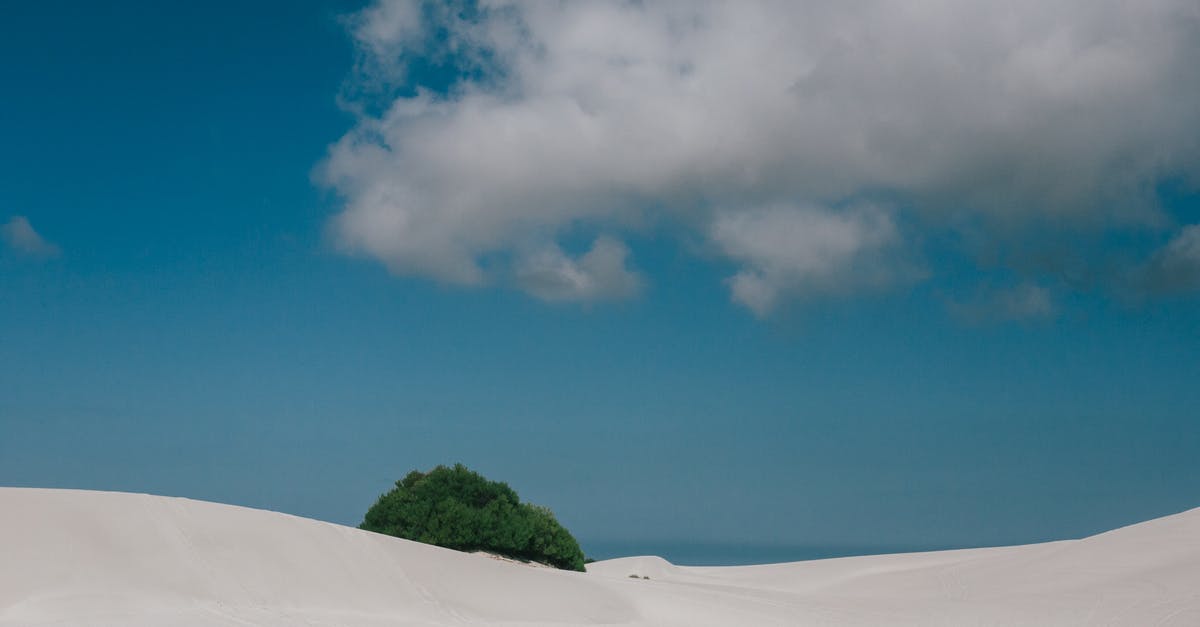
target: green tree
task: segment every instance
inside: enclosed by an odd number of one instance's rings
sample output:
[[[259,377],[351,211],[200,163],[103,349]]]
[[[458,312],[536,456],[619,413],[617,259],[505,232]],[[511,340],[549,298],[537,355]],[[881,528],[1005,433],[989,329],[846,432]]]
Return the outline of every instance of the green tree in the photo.
[[[519,559],[541,562],[563,569],[584,571],[584,557],[576,540],[557,520],[548,508],[521,502],[516,492],[505,483],[490,481],[459,463],[451,467],[441,465],[426,473],[414,470],[396,483],[394,488],[381,496],[366,514],[360,528],[366,530],[463,551],[487,551]]]

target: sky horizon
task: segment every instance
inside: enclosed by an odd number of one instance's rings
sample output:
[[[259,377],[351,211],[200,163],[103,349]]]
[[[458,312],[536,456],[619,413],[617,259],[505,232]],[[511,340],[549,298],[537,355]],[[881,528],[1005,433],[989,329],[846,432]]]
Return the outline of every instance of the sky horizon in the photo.
[[[426,3],[395,0],[183,5],[124,0],[110,4],[13,4],[0,27],[0,128],[6,140],[0,177],[0,485],[150,492],[252,506],[351,525],[407,471],[460,462],[550,508],[584,544],[733,543],[786,547],[969,547],[1078,537],[1200,506],[1200,80],[1200,12],[1192,2],[926,3]]]

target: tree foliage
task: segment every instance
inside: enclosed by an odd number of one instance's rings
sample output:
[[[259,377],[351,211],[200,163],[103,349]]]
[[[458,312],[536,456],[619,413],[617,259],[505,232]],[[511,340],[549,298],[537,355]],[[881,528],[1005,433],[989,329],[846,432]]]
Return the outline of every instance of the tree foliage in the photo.
[[[427,473],[414,470],[395,484],[395,488],[381,496],[368,511],[360,528],[371,531],[463,551],[486,551],[519,559],[541,562],[563,569],[583,571],[584,557],[578,543],[568,531],[561,526],[548,508],[521,502],[516,492],[504,483],[489,480],[460,464],[450,467],[440,465]]]

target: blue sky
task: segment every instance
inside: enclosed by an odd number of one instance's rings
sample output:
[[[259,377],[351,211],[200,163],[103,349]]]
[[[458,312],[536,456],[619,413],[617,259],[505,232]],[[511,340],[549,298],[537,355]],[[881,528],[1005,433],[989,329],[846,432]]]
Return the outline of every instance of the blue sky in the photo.
[[[141,491],[237,503],[355,525],[376,496],[410,469],[460,461],[550,507],[583,542],[723,541],[815,546],[970,546],[1079,536],[1200,505],[1200,228],[1196,136],[1200,97],[1175,72],[1194,65],[1193,21],[1150,22],[1153,43],[1127,39],[1110,78],[1086,62],[1129,16],[1079,3],[1073,33],[1097,24],[1083,53],[1053,36],[1055,21],[1026,6],[1031,44],[974,37],[960,58],[1032,58],[1066,55],[1028,75],[1059,80],[1053,98],[1004,95],[1005,117],[965,101],[975,81],[915,54],[874,75],[887,47],[922,37],[909,22],[864,36],[893,17],[880,5],[870,17],[811,2],[811,15],[849,26],[849,54],[826,56],[819,28],[766,58],[742,34],[804,16],[725,15],[733,6],[663,9],[654,3],[583,16],[542,6],[450,15],[413,5],[316,2],[193,6],[143,2],[10,6],[0,28],[0,224],[0,484]],[[780,85],[793,60],[830,100],[795,113]],[[696,11],[696,33],[675,36],[676,10]],[[922,98],[957,103],[961,118],[919,107]],[[868,157],[836,142],[861,130]],[[705,50],[748,64],[721,67]],[[1063,114],[1096,125],[1062,129]],[[892,105],[868,111],[881,92]]]

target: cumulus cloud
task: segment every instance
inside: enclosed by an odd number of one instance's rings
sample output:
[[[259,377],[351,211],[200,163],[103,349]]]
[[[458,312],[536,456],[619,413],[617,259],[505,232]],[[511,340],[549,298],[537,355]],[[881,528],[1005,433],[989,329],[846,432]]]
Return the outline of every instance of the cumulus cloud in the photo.
[[[42,237],[32,226],[26,216],[14,216],[0,227],[0,236],[8,248],[23,256],[38,258],[46,258],[55,257],[61,254],[60,248]]]
[[[543,299],[583,300],[631,294],[627,254],[601,253],[611,271],[590,270],[559,251],[557,240],[565,232],[609,233],[603,248],[617,250],[620,235],[648,227],[697,234],[742,268],[728,283],[734,299],[763,315],[781,298],[884,285],[880,254],[905,248],[891,215],[902,210],[930,228],[950,228],[957,222],[1046,225],[1057,229],[1136,228],[1165,223],[1151,192],[1166,177],[1200,178],[1200,6],[1192,0],[1014,0],[1010,2],[833,2],[517,2],[489,0],[461,5],[381,0],[351,20],[361,56],[356,81],[405,84],[375,115],[360,107],[356,126],[333,145],[317,176],[344,201],[330,229],[342,250],[379,259],[397,274],[471,285],[515,274],[518,286]],[[440,67],[440,86],[422,84],[417,67]]]

